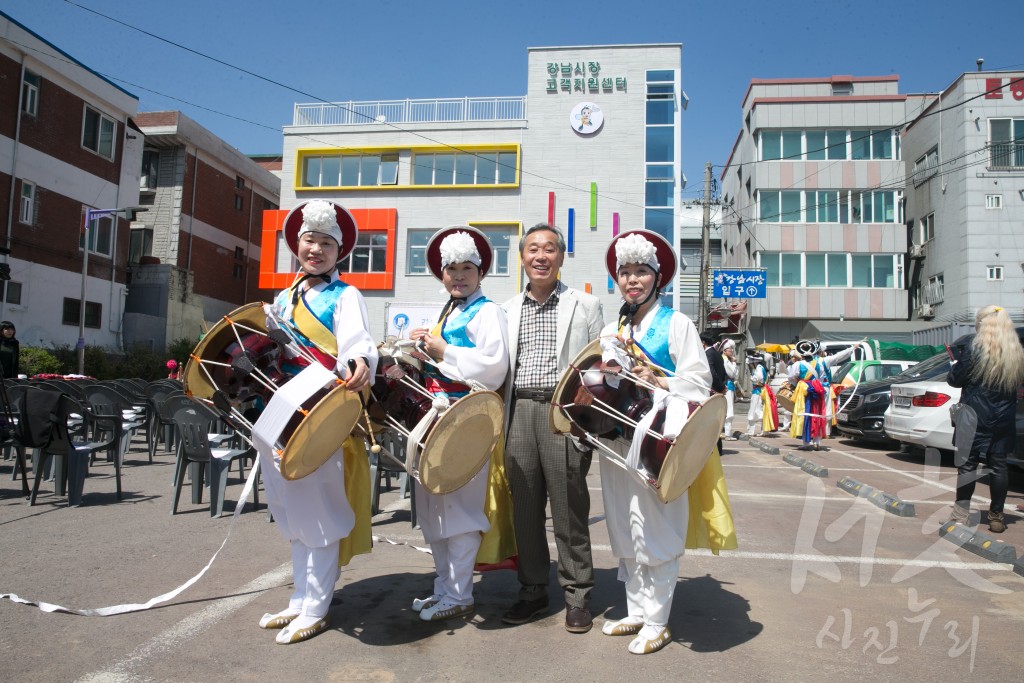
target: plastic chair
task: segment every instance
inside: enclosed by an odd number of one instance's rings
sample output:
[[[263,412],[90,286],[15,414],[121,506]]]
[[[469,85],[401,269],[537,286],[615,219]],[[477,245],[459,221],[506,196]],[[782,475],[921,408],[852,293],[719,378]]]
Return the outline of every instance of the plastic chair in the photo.
[[[385,430],[375,434],[376,441],[381,447],[381,453],[373,453],[369,446],[367,449],[370,459],[371,503],[371,514],[376,516],[380,511],[379,501],[381,492],[385,487],[390,488],[392,475],[398,475],[402,498],[410,494],[410,480],[404,466],[397,459],[393,454],[401,454],[405,452],[405,442],[403,438],[390,430]],[[415,527],[415,509],[411,508],[412,523]]]
[[[86,410],[79,401],[63,393],[59,401],[52,433],[49,442],[40,448],[40,465],[37,470],[30,498],[30,506],[35,504],[42,473],[44,469],[41,465],[49,459],[56,459],[59,463],[54,467],[57,493],[62,496],[67,495],[69,508],[81,506],[85,479],[87,475],[90,456],[97,450],[108,448],[109,442],[90,442],[86,440],[75,440],[74,415],[82,415]],[[118,500],[122,499],[120,469],[115,460],[116,491]]]
[[[209,440],[209,431],[217,423],[217,416],[200,404],[179,408],[174,415],[174,421],[180,442],[180,455],[176,466],[174,495],[171,514],[176,514],[182,488],[189,463],[196,463],[198,470],[193,479],[193,504],[201,504],[204,474],[209,467],[210,493],[210,515],[218,517],[222,515],[227,481],[232,462],[255,454],[252,448],[213,448]],[[254,489],[254,506],[258,506],[258,490]],[[238,505],[244,505],[245,501],[239,501]]]
[[[147,399],[149,406],[148,413],[147,444],[149,452],[149,462],[153,461],[158,443],[163,435],[163,440],[169,451],[173,444],[173,411],[169,417],[164,417],[161,410],[165,401],[172,396],[184,396],[182,391],[166,386],[161,386],[153,391],[147,391]]]
[[[105,441],[109,433],[115,446],[107,449],[109,459],[118,460],[118,467],[123,463],[124,457],[129,449],[132,434],[142,425],[142,421],[129,412],[131,405],[122,393],[109,386],[95,385],[86,390],[88,419],[94,441]]]

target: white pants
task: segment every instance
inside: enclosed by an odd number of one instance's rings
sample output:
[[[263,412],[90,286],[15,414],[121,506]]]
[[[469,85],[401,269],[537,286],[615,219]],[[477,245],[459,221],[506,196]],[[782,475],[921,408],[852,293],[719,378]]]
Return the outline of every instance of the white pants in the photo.
[[[436,541],[430,544],[437,575],[434,582],[434,594],[442,596],[457,605],[473,605],[473,574],[475,559],[481,543],[482,537],[479,531],[472,531]]]
[[[747,434],[752,436],[761,435],[763,430],[763,403],[761,393],[752,393],[747,417],[748,421]]]
[[[300,616],[319,618],[326,616],[329,610],[336,583],[340,575],[339,556],[339,540],[322,547],[310,548],[297,539],[291,541],[294,591],[289,602],[289,610],[299,610]]]
[[[725,394],[727,402],[727,411],[723,429],[725,436],[732,436],[732,425],[734,414],[734,410],[735,390],[727,390]]]
[[[678,580],[679,558],[675,558],[661,564],[652,566],[639,563],[632,559],[622,558],[621,562],[628,576],[625,583],[627,602],[627,609],[629,616],[642,617],[645,624],[660,627],[667,626],[669,618],[675,587]]]
[[[833,405],[831,388],[829,385],[825,385],[825,389],[827,393],[825,402],[826,410],[825,435],[830,437],[835,411],[835,406]]]

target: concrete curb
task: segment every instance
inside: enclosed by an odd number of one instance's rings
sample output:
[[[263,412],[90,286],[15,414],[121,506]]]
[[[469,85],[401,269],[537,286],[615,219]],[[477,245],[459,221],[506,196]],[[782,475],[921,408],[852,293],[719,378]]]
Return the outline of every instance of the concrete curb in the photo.
[[[783,458],[784,461],[799,468],[810,475],[821,478],[828,477],[828,469],[820,465],[810,462],[795,454],[791,453],[787,453]]]
[[[757,438],[748,440],[751,445],[768,454],[775,455],[780,454],[780,448],[767,442]]]
[[[939,536],[983,558],[1002,563],[1013,564],[1015,573],[1024,576],[1024,558],[1018,560],[1015,546],[1010,545],[979,530],[974,530],[951,521],[942,525],[939,530]]]
[[[837,487],[851,494],[868,500],[873,504],[887,512],[902,517],[916,517],[916,510],[914,504],[906,502],[891,494],[876,489],[850,477],[844,477],[837,482]]]

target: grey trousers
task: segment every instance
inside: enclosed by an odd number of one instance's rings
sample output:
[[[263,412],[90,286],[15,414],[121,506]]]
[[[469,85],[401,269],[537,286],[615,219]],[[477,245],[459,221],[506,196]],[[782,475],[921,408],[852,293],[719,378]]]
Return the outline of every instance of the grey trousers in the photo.
[[[550,432],[547,404],[527,399],[514,399],[506,449],[506,469],[512,494],[515,535],[519,557],[518,576],[521,585],[519,597],[524,600],[534,600],[546,596],[549,579],[550,557],[546,529],[546,502],[550,500],[558,564],[558,580],[564,591],[567,606],[586,607],[594,582],[592,554],[588,523],[590,500],[586,479],[592,456],[591,451],[581,452],[565,437]]]

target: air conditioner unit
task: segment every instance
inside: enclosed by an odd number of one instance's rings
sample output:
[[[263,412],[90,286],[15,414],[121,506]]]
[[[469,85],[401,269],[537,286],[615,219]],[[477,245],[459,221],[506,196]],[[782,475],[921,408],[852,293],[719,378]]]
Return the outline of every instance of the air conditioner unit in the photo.
[[[926,319],[934,318],[935,314],[934,306],[930,304],[921,304],[918,311],[920,317]]]
[[[921,259],[925,257],[923,249],[923,245],[919,244],[912,244],[910,248],[910,257],[913,259]]]

